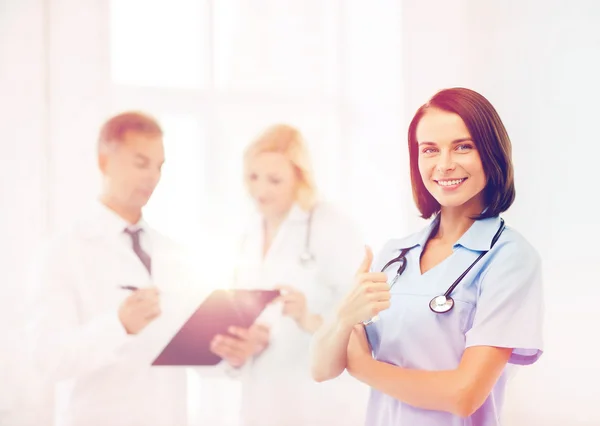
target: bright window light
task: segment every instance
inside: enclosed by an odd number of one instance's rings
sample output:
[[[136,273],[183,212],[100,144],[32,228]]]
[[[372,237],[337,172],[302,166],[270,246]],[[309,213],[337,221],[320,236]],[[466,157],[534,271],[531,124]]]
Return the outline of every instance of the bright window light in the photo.
[[[144,213],[150,223],[158,229],[179,241],[187,243],[198,235],[200,225],[199,221],[204,204],[204,160],[205,137],[203,123],[193,116],[185,115],[161,115],[159,119],[164,130],[165,162],[161,180]]]
[[[220,0],[214,2],[215,60],[215,72],[216,86],[220,89],[280,94],[318,94],[328,92],[328,72],[331,67],[331,58],[336,58],[335,44],[330,41],[337,36],[335,19],[330,19],[328,3],[320,0],[285,1],[275,0],[249,1],[237,0]]]
[[[190,0],[153,1],[135,0],[110,0],[110,55],[112,82],[126,85],[189,88],[204,88],[207,82],[209,65],[208,59],[209,39],[206,29],[208,25],[208,1]]]

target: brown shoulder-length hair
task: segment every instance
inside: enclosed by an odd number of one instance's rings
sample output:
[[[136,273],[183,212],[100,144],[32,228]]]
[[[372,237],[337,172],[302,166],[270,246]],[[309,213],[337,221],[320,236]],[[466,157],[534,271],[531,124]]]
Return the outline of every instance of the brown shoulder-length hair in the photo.
[[[416,135],[417,126],[428,109],[435,108],[459,115],[465,124],[479,153],[487,182],[484,192],[484,203],[487,208],[482,214],[472,217],[476,220],[496,216],[505,211],[511,206],[515,198],[515,191],[512,160],[512,151],[511,142],[504,126],[496,110],[484,96],[472,90],[464,88],[450,88],[438,92],[425,104],[418,109],[410,124],[408,131],[408,143],[410,162],[410,171],[414,201],[423,218],[427,219],[440,211],[440,205],[425,187],[418,166],[418,157],[419,153]]]

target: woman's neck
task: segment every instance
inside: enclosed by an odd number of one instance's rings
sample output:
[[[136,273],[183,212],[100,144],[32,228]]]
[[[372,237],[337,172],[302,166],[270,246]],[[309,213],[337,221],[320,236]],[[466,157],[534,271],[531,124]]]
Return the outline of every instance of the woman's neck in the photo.
[[[285,214],[279,215],[271,215],[263,217],[263,256],[265,256],[269,249],[275,237],[287,215],[287,211]]]
[[[266,234],[275,234],[281,225],[284,220],[285,216],[279,216],[277,217],[266,217],[263,219],[264,229]]]
[[[440,214],[440,220],[437,231],[433,238],[442,244],[454,245],[471,226],[474,222],[473,216],[479,215],[483,209],[481,203],[474,203],[471,205],[465,205],[458,207],[442,207]]]

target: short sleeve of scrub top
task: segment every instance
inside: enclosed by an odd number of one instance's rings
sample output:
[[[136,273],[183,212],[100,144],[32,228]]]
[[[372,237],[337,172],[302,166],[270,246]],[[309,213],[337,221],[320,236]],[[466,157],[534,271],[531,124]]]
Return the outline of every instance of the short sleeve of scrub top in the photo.
[[[524,246],[525,242],[507,242],[497,254],[494,260],[482,274],[480,282],[480,292],[472,326],[466,333],[466,347],[479,346],[493,346],[507,348],[514,348],[509,363],[525,365],[534,363],[542,354],[542,337],[543,299],[540,258],[532,248]]]

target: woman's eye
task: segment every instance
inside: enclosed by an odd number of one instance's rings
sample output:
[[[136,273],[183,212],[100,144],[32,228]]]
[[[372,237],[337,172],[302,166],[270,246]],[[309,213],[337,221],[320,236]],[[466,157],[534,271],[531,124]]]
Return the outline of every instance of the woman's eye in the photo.
[[[424,148],[422,151],[422,153],[426,154],[430,154],[436,151],[434,148]]]
[[[472,149],[474,147],[470,144],[461,144],[457,146],[457,150],[463,151]]]

